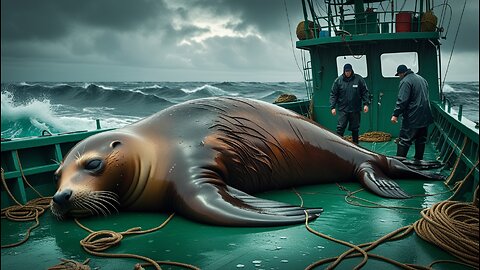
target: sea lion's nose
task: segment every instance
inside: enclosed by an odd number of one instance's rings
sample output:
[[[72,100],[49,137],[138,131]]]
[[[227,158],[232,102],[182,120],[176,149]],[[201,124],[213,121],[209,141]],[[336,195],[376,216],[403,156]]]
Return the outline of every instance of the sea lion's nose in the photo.
[[[59,205],[65,205],[68,201],[70,198],[72,194],[72,190],[70,189],[64,189],[64,190],[56,192],[56,193],[53,197],[53,201]]]

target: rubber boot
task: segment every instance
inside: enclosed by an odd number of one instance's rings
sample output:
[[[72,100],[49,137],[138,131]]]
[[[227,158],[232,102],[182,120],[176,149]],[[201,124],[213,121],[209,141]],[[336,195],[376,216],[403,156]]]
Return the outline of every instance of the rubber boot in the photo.
[[[353,143],[358,145],[359,143],[359,132],[358,130],[356,131],[352,131],[352,139]]]
[[[401,157],[406,157],[408,153],[409,148],[410,147],[399,144],[397,144],[397,152],[396,156]]]
[[[414,159],[417,160],[423,160],[423,158],[425,150],[425,144],[415,144],[415,154]]]

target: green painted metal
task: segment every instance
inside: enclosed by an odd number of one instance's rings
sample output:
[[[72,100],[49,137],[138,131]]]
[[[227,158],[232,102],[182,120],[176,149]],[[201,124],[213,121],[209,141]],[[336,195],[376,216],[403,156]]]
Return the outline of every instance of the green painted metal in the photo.
[[[436,143],[435,148],[440,151],[439,158],[444,162],[451,165],[453,168],[451,175],[450,185],[463,182],[453,199],[464,201],[472,201],[475,189],[479,184],[479,171],[478,167],[479,153],[479,131],[475,128],[475,124],[471,121],[463,117],[459,117],[445,111],[445,106],[438,102],[433,102],[432,106],[436,122],[430,140]]]
[[[107,131],[105,130],[86,131],[27,138],[15,139],[1,143],[1,165],[4,170],[4,176],[7,185],[19,202],[23,204],[37,196],[32,190],[26,188],[22,174],[26,177],[31,184],[50,193],[55,189],[51,184],[53,177],[53,173],[58,167],[63,158],[68,152],[78,141],[100,132]],[[5,193],[2,185],[2,195],[1,202],[2,208],[10,205],[14,203]]]
[[[279,103],[275,104],[279,106],[293,111],[304,116],[308,116],[309,112],[310,100],[308,99],[299,99],[299,100],[291,102]]]
[[[13,139],[9,141],[1,142],[1,152],[8,151],[15,149],[23,149],[27,148],[36,147],[58,143],[60,144],[66,142],[74,141],[78,141],[94,134],[106,131],[111,129],[102,129],[104,130],[83,131],[79,131],[71,132],[56,134],[49,136],[43,136]]]
[[[337,31],[337,36],[315,38],[297,41],[296,46],[301,49],[308,50],[311,58],[313,87],[313,119],[324,126],[331,130],[335,130],[337,119],[330,114],[329,97],[333,81],[338,77],[337,70],[337,56],[358,56],[365,57],[368,71],[365,80],[372,96],[372,100],[368,114],[362,114],[360,133],[371,131],[383,131],[398,137],[400,124],[391,124],[390,119],[397,99],[399,79],[394,77],[383,77],[382,70],[381,55],[387,53],[416,52],[418,56],[418,73],[426,79],[429,84],[431,101],[440,101],[438,78],[438,64],[437,53],[440,36],[438,32],[410,32],[388,33],[352,33]],[[339,16],[320,17],[320,19],[331,20],[341,18],[348,15],[355,16],[355,20],[376,14],[369,12],[359,13],[360,8],[356,6],[364,1],[355,1],[356,13],[346,14]],[[376,24],[389,23],[393,25],[393,21],[372,21]],[[392,69],[392,76],[396,70]]]

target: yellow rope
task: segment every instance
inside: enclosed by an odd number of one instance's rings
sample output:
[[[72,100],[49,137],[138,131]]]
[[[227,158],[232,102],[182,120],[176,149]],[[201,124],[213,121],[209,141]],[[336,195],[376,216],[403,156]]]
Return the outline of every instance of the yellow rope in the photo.
[[[413,224],[415,231],[421,238],[438,246],[469,265],[479,268],[479,209],[470,203],[454,201],[444,201],[433,205],[431,208],[420,211],[423,218]]]
[[[111,247],[119,244],[125,235],[136,234],[143,234],[156,231],[164,227],[173,217],[175,213],[172,213],[162,224],[154,228],[146,230],[143,230],[139,227],[132,228],[120,233],[108,230],[93,231],[80,223],[76,218],[75,221],[81,228],[89,232],[89,235],[80,241],[80,244],[86,252],[96,256],[115,258],[131,258],[138,259],[148,262],[145,264],[138,264],[134,267],[137,269],[143,269],[142,266],[154,266],[157,270],[161,269],[160,264],[179,266],[196,270],[200,269],[192,265],[177,262],[165,261],[156,261],[147,257],[134,254],[118,254],[102,253]]]
[[[92,269],[87,265],[89,263],[90,259],[87,259],[82,263],[77,262],[73,260],[61,259],[62,263],[56,265],[49,268],[47,269],[50,270],[88,270]]]
[[[24,205],[23,205],[17,201],[9,189],[6,183],[4,175],[4,170],[5,169],[1,168],[1,177],[2,183],[7,193],[10,197],[17,205],[10,206],[5,208],[1,209],[1,218],[6,218],[12,221],[22,222],[35,221],[35,224],[28,228],[24,238],[18,242],[1,246],[1,248],[9,248],[17,246],[22,244],[26,242],[29,238],[32,230],[39,226],[39,216],[42,215],[49,206],[51,197],[47,197],[39,198],[31,200]],[[23,173],[21,167],[20,168],[23,177]],[[28,183],[25,177],[24,180]]]
[[[458,181],[454,184],[454,188],[455,192],[449,199],[451,199],[455,197],[460,191],[462,187],[467,181],[468,178],[472,175],[479,163],[478,159],[476,163],[473,167],[472,165],[472,167],[465,177],[462,180]],[[478,189],[478,184],[477,187]],[[474,200],[475,202],[475,197]]]
[[[451,172],[449,176],[445,181],[446,184],[449,185],[451,180],[452,180],[454,176],[459,164],[467,143],[466,137],[465,139],[462,148],[459,154]]]
[[[392,136],[391,134],[379,131],[372,131],[363,134],[359,136],[359,141],[368,142],[386,142],[391,140]],[[344,139],[351,141],[352,141],[352,136],[345,136]]]
[[[292,102],[297,100],[297,97],[295,95],[291,94],[281,94],[274,102],[275,104],[279,103]]]
[[[316,235],[331,241],[350,247],[350,249],[338,256],[320,260],[309,265],[305,269],[312,269],[316,267],[333,261],[326,269],[333,269],[344,259],[356,257],[363,257],[362,261],[353,268],[358,270],[365,265],[369,258],[383,261],[404,269],[432,269],[433,265],[443,263],[453,263],[471,267],[478,268],[479,244],[479,215],[478,208],[472,204],[452,201],[443,201],[433,205],[431,208],[422,210],[422,218],[415,222],[414,224],[402,227],[372,242],[355,245],[329,236],[316,231],[309,226],[308,221],[308,214],[305,210],[305,226],[308,231]],[[421,238],[438,246],[462,261],[442,260],[434,261],[428,266],[402,263],[379,255],[368,253],[368,252],[384,242],[402,239],[408,235],[414,230]],[[298,197],[301,198],[300,194],[295,191]]]

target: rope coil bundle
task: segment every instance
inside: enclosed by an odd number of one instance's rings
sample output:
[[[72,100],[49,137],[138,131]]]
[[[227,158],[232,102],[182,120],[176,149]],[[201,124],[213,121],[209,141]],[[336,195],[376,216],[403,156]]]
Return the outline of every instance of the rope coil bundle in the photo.
[[[314,38],[314,28],[316,31],[318,36],[318,34],[320,29],[321,28],[317,25],[316,29],[313,22],[312,21],[308,21],[308,36],[306,35],[305,30],[305,21],[301,21],[297,26],[296,31],[297,38],[300,40],[302,40]]]
[[[48,270],[88,270],[92,269],[88,265],[90,259],[86,259],[83,263],[78,262],[73,260],[61,259],[62,263],[60,263],[57,265],[48,268]]]
[[[422,218],[413,224],[415,231],[421,238],[438,246],[469,265],[479,267],[479,209],[470,203],[454,201],[444,201],[434,205],[430,208],[421,211]]]
[[[368,142],[386,142],[391,140],[392,136],[391,134],[379,131],[372,131],[363,134],[359,136],[359,141]],[[350,136],[345,136],[344,138],[347,140],[352,141],[352,137]]]
[[[278,103],[292,102],[297,100],[297,97],[295,95],[291,94],[281,94],[274,102],[275,104]]]

